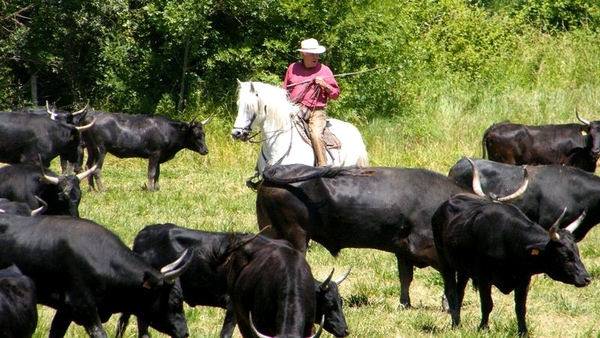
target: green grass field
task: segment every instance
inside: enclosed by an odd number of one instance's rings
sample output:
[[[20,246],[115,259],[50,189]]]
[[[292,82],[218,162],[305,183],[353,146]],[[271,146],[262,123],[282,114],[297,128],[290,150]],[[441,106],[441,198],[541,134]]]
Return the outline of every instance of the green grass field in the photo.
[[[255,192],[245,186],[246,179],[252,175],[259,149],[257,145],[234,141],[228,136],[235,116],[217,118],[206,127],[210,154],[204,156],[185,150],[161,167],[161,191],[150,193],[141,189],[146,181],[147,161],[139,159],[118,159],[108,155],[103,172],[106,193],[95,193],[88,191],[85,181],[80,212],[82,217],[94,220],[118,234],[128,246],[139,231],[148,224],[170,222],[189,228],[213,231],[257,231],[254,208]],[[501,294],[496,288],[493,292],[495,306],[490,319],[490,329],[483,332],[476,331],[480,317],[479,297],[471,288],[467,289],[460,328],[451,329],[449,315],[441,310],[440,301],[443,285],[440,274],[431,268],[417,269],[411,291],[413,309],[399,309],[399,284],[395,259],[392,254],[366,249],[344,249],[336,260],[317,243],[311,242],[307,258],[317,279],[323,279],[334,266],[339,275],[351,266],[353,271],[340,288],[345,304],[345,314],[353,337],[516,337],[516,325],[513,296]],[[491,97],[479,101],[478,105],[468,105],[459,92],[428,99],[421,112],[407,115],[404,120],[375,120],[359,126],[367,145],[372,165],[387,166],[421,167],[445,174],[461,156],[481,157],[480,137],[489,125],[506,119],[527,124],[576,122],[573,108],[577,105],[584,118],[596,119],[597,109],[580,90],[563,96],[546,93],[539,95],[529,92]],[[600,273],[600,232],[594,228],[580,244],[583,260],[594,280],[590,286],[580,289],[554,281],[543,275],[534,276],[529,295],[527,319],[531,335],[535,337],[581,337],[600,336],[600,314],[598,277]],[[186,308],[191,337],[217,337],[222,323],[224,311],[217,308]],[[54,311],[40,305],[40,319],[35,337],[46,337]],[[81,327],[71,325],[67,337],[82,337],[86,335]],[[113,337],[118,316],[114,315],[104,326]],[[127,331],[126,337],[137,337],[137,330],[133,319]],[[591,90],[598,98],[598,90]],[[155,338],[162,335],[153,331]]]

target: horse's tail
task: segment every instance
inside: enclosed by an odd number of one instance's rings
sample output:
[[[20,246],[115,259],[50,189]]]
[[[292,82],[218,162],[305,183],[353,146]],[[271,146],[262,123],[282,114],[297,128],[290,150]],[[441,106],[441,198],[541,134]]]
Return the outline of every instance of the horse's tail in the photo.
[[[366,150],[360,154],[356,164],[357,167],[365,167],[369,166],[369,159]]]

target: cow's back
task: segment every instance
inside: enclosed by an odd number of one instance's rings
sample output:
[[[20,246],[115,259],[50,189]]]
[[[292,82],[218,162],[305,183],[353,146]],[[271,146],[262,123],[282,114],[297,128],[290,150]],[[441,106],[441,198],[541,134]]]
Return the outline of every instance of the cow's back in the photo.
[[[484,159],[487,151],[487,158],[493,161],[516,165],[530,164],[528,165],[561,164],[582,167],[583,170],[596,163],[589,163],[589,150],[587,146],[587,126],[578,124],[544,125],[534,126],[504,122],[489,127],[484,134],[482,142],[483,154]]]
[[[154,116],[117,113],[112,113],[101,111],[96,111],[89,115],[87,119],[96,119],[95,124],[87,134],[86,141],[89,140],[91,146],[96,146],[120,158],[128,158],[133,157],[148,158],[151,153],[165,149],[166,145],[172,137],[171,120],[163,116],[158,115]]]
[[[284,336],[299,336],[306,337],[311,335],[313,327],[316,308],[315,285],[310,267],[306,261],[303,253],[291,247],[286,241],[269,239],[259,236],[234,252],[231,259],[231,264],[227,279],[228,286],[234,310],[240,331],[244,337],[253,337],[249,324],[251,313],[253,323],[261,333],[273,336],[280,334]],[[290,316],[281,316],[287,312]]]
[[[518,270],[520,259],[526,251],[525,241],[533,242],[536,237],[540,243],[545,243],[550,239],[547,231],[531,221],[515,206],[499,203],[495,203],[488,199],[469,194],[462,194],[453,197],[441,205],[432,217],[432,225],[434,236],[434,240],[441,254],[457,269],[466,272],[471,276],[479,274],[492,275],[491,271],[502,271],[508,264],[513,264],[513,269]]]
[[[7,163],[39,163],[39,156],[42,156],[44,162],[48,162],[60,154],[71,155],[69,159],[76,155],[76,147],[79,141],[79,134],[77,130],[65,124],[56,122],[47,117],[20,113],[0,113],[0,153],[0,161]]]
[[[0,264],[16,264],[27,275],[38,281],[45,281],[38,285],[39,294],[49,296],[54,292],[64,289],[65,278],[69,279],[68,283],[72,283],[76,280],[81,284],[92,283],[97,285],[90,285],[90,289],[103,289],[101,283],[111,284],[108,275],[115,281],[125,281],[132,284],[143,279],[144,273],[149,270],[149,265],[144,265],[117,236],[102,226],[88,220],[67,216],[50,216],[28,217],[12,215],[0,215]],[[154,278],[158,279],[159,275],[155,273]]]
[[[484,159],[471,159],[475,164],[479,173],[480,182],[484,193],[488,195],[507,196],[517,190],[523,182],[525,168],[531,171],[531,167],[511,165]],[[459,185],[471,191],[472,190],[473,170],[472,166],[469,162],[466,157],[462,157],[449,171],[448,177],[455,181]]]
[[[273,237],[289,239],[298,249],[304,249],[309,237],[323,245],[334,255],[344,247],[373,248],[395,253],[410,252],[409,235],[414,240],[431,238],[429,219],[440,204],[454,194],[466,191],[444,175],[423,169],[374,167],[371,175],[365,176],[343,175],[327,178],[317,178],[290,184],[276,184],[266,181],[259,187],[257,195],[257,211],[260,228],[272,224],[272,229],[265,232]],[[413,252],[411,259],[419,266],[427,266],[430,262],[421,261],[417,252]],[[395,237],[397,241],[389,241]]]

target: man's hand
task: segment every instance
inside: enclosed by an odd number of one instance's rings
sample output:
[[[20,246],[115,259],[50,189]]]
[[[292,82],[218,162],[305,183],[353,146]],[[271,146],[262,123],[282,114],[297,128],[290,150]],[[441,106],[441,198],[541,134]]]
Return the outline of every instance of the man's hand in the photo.
[[[329,85],[322,77],[316,77],[315,79],[315,83],[321,87],[325,89],[326,89],[330,86]]]

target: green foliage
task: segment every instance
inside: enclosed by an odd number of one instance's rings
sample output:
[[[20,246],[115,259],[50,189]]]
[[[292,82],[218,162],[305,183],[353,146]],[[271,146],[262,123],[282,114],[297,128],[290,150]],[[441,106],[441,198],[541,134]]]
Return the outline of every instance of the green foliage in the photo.
[[[598,28],[600,24],[600,18],[597,7],[598,3],[593,0],[530,0],[528,1],[515,1],[513,6],[515,15],[539,28],[545,32],[569,31],[568,30],[585,27]]]
[[[285,68],[299,57],[296,50],[300,41],[312,35],[329,48],[322,59],[339,77],[342,93],[338,101],[331,104],[330,115],[361,124],[382,117],[408,117],[419,114],[421,103],[436,88],[480,88],[474,103],[485,96],[485,91],[526,86],[549,80],[553,83],[562,76],[580,80],[582,73],[593,74],[597,70],[596,43],[600,18],[600,4],[592,0],[530,1],[482,0],[396,1],[392,0],[376,1],[369,0],[332,2],[322,0],[298,1],[246,0],[225,1],[197,0],[141,2],[136,0],[68,1],[33,1],[15,0],[1,8],[0,65],[3,86],[0,90],[0,106],[13,107],[31,102],[30,79],[35,75],[38,81],[39,101],[49,100],[63,107],[79,106],[88,101],[97,108],[134,113],[155,113],[158,109],[176,115],[230,114],[238,79],[280,84]],[[558,46],[575,55],[587,53],[580,64],[559,65],[559,53],[552,54],[552,48]],[[173,106],[167,109],[164,97],[169,97]]]

